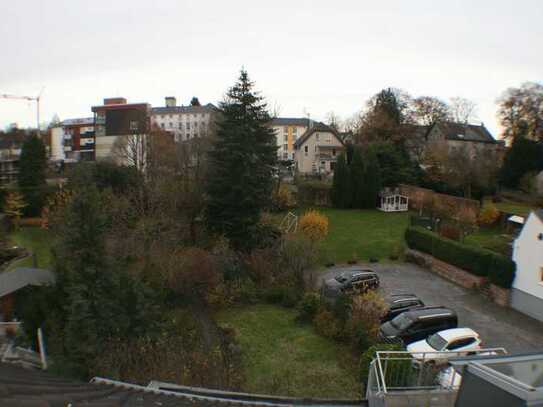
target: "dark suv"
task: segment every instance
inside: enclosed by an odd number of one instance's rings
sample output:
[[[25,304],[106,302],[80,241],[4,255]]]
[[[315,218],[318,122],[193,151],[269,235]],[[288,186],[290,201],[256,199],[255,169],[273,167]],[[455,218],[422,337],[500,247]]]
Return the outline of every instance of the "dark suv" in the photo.
[[[430,335],[440,331],[452,328],[456,328],[458,324],[457,314],[452,310],[445,307],[424,307],[403,312],[391,320],[381,325],[380,332],[380,337],[384,342],[395,343],[399,343],[403,341],[404,345],[427,338]]]
[[[388,310],[386,314],[381,318],[381,322],[383,323],[393,319],[400,314],[404,312],[412,309],[424,307],[425,305],[423,301],[419,299],[416,295],[412,294],[401,294],[399,293],[390,295],[388,299]]]
[[[360,292],[365,292],[371,289],[376,289],[379,287],[380,283],[379,277],[375,271],[367,269],[361,270],[349,270],[344,272],[332,279],[325,281],[323,289],[325,295],[329,297],[336,297],[343,293],[350,294]]]

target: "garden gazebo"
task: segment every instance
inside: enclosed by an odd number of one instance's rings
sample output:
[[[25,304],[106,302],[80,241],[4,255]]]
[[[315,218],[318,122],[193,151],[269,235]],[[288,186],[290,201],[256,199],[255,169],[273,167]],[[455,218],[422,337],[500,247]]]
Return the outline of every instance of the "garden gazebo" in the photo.
[[[408,210],[408,204],[409,200],[407,196],[402,195],[398,193],[382,193],[380,196],[380,204],[378,209],[385,212],[403,212]]]

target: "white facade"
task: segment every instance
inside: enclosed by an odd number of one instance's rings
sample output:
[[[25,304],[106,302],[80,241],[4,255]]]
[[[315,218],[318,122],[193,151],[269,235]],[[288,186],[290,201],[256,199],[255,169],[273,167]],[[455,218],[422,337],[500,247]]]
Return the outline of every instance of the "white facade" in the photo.
[[[56,161],[64,160],[66,158],[64,148],[64,131],[63,127],[55,127],[51,129],[51,160]]]
[[[168,106],[164,107],[153,108],[151,112],[151,127],[155,126],[174,134],[175,141],[183,141],[198,137],[204,137],[208,135],[211,127],[214,123],[215,117],[217,110],[211,103],[204,106],[174,106],[171,101],[167,101]]]
[[[276,124],[272,122],[273,128],[275,132],[277,145],[277,152],[279,160],[294,160],[295,156],[295,152],[294,145],[299,138],[308,130],[308,126],[303,124]]]
[[[514,243],[513,259],[517,264],[516,276],[512,286],[513,290],[512,297],[512,306],[520,311],[532,316],[543,321],[543,210],[539,210],[531,213],[525,223],[523,229]]]

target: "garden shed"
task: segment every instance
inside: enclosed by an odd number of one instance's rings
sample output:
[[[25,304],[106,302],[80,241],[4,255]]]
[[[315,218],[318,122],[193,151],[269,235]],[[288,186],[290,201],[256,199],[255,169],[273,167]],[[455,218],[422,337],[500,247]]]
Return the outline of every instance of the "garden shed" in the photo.
[[[395,192],[385,192],[380,194],[380,204],[378,209],[385,212],[403,212],[408,210],[409,201],[408,197]]]

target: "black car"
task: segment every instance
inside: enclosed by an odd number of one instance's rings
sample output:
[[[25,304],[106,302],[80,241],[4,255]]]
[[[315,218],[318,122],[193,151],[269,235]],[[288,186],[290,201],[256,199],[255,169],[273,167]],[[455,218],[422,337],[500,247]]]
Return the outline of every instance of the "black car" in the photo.
[[[411,309],[420,308],[425,306],[424,302],[415,295],[413,294],[391,294],[388,299],[388,310],[386,314],[381,318],[381,322],[383,323],[393,319],[400,314]]]
[[[324,294],[329,297],[337,297],[343,293],[350,294],[357,292],[365,292],[371,289],[376,289],[379,287],[380,283],[379,277],[375,271],[367,269],[360,269],[358,270],[348,270],[329,280],[325,281],[323,288]]]
[[[380,337],[382,341],[390,343],[402,343],[407,344],[427,338],[430,335],[440,331],[452,328],[456,328],[458,324],[458,318],[456,312],[448,308],[439,306],[440,307],[426,307],[418,308],[406,311],[400,314],[391,320],[381,325],[380,332]]]

